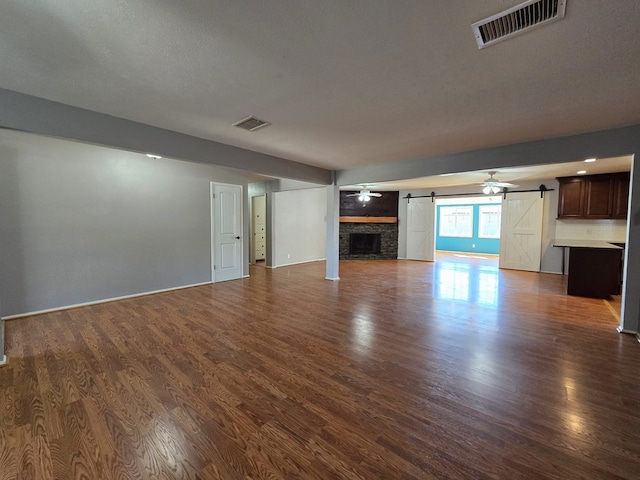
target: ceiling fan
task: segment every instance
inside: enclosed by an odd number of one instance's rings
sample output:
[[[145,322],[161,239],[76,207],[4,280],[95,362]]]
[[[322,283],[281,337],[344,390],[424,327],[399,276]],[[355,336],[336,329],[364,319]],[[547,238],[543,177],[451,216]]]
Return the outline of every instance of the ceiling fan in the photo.
[[[382,195],[381,193],[373,192],[370,191],[369,187],[365,186],[361,186],[363,187],[360,189],[359,193],[355,193],[347,194],[346,196],[350,197],[351,196],[357,196],[359,201],[365,202],[369,201],[371,197],[381,197]]]
[[[506,182],[501,182],[493,176],[498,173],[495,171],[488,171],[489,177],[484,182],[478,185],[483,187],[483,193],[488,194],[496,194],[501,192],[503,188],[514,188],[518,187],[518,185]]]

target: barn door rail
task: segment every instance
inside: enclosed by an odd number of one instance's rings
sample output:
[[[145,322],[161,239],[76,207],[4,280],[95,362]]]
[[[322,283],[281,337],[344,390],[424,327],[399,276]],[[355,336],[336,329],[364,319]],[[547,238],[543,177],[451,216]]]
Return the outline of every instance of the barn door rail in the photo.
[[[479,192],[469,193],[441,194],[437,194],[433,191],[428,195],[413,195],[409,193],[405,196],[401,198],[406,199],[408,204],[411,199],[418,198],[431,198],[432,202],[437,198],[451,197],[472,196],[478,196],[483,195]],[[506,186],[499,192],[505,200],[508,193],[519,193],[536,192],[540,192],[540,197],[544,199],[544,193],[550,191],[554,191],[554,189],[549,189],[542,183],[537,189],[519,190],[509,190]]]

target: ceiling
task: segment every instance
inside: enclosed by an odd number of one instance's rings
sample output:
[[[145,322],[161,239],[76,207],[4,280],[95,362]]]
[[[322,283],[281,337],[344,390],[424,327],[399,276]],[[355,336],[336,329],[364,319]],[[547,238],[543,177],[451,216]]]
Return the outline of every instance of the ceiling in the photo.
[[[594,162],[585,163],[584,160],[580,161],[563,163],[505,168],[496,171],[495,178],[500,181],[517,184],[538,181],[547,181],[556,177],[575,176],[581,171],[588,175],[616,172],[630,171],[633,158],[632,156],[620,156],[622,157],[604,158],[598,159]],[[478,185],[488,179],[489,175],[487,169],[478,171],[466,172],[393,181],[372,183],[366,183],[367,187],[374,191],[414,190],[428,188],[440,188]],[[366,185],[348,185],[340,188],[344,190],[356,190]]]
[[[523,142],[640,123],[640,42],[637,33],[640,16],[640,2],[633,0],[606,2],[567,0],[566,17],[481,50],[477,47],[470,24],[518,4],[520,0],[379,1],[361,0],[284,0],[231,2],[227,0],[120,0],[116,2],[88,2],[84,0],[3,0],[0,4],[0,87],[324,168],[343,169]],[[252,114],[272,124],[250,133],[231,124]],[[518,180],[518,171],[503,172],[506,180]]]

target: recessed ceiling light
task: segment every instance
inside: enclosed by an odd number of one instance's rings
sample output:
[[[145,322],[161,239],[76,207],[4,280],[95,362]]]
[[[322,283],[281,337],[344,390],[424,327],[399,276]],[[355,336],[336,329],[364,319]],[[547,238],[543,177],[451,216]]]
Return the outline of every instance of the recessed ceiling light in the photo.
[[[162,157],[158,155],[147,153],[146,156],[153,159],[161,159]]]
[[[596,158],[587,158],[589,159],[585,159],[584,162],[591,163],[596,161]]]
[[[576,172],[578,173],[576,174],[585,174],[587,173],[586,170],[581,170]]]

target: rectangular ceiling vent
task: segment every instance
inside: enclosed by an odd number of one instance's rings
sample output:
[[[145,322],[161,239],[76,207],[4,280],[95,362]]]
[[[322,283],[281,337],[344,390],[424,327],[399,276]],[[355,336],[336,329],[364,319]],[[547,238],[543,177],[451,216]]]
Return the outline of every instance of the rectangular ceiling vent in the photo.
[[[471,24],[479,49],[489,46],[539,25],[563,18],[565,13],[566,0],[529,0],[521,4],[485,19]]]
[[[263,127],[270,125],[268,122],[264,121],[252,116],[249,116],[231,125],[250,131],[254,131]]]

